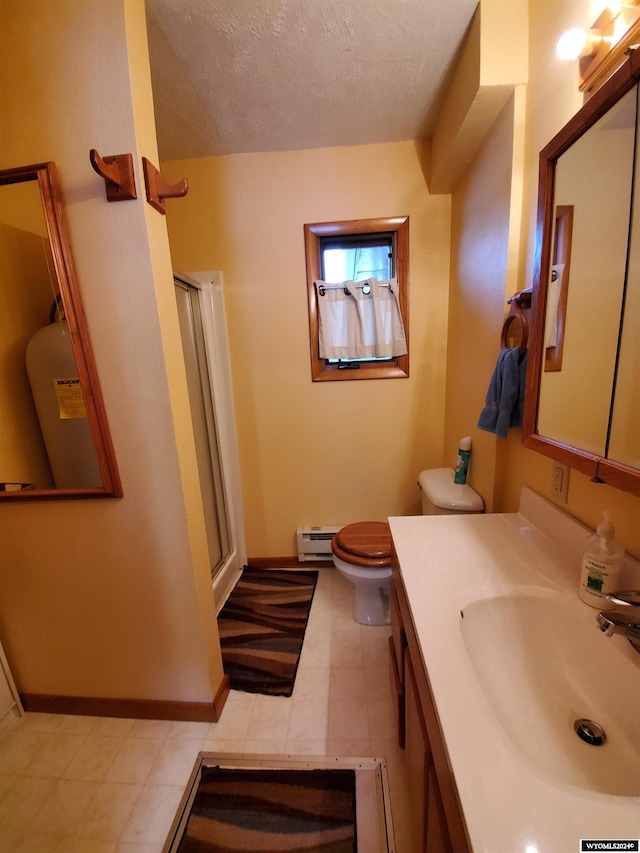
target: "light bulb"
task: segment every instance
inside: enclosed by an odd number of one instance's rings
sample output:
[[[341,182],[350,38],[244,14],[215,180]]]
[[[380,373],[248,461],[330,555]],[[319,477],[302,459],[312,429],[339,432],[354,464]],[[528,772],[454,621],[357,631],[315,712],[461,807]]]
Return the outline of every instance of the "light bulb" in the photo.
[[[556,53],[559,59],[564,60],[574,60],[581,56],[586,44],[586,33],[583,29],[573,28],[566,31],[557,42]]]
[[[564,60],[574,60],[580,57],[592,55],[602,42],[602,35],[599,30],[586,30],[578,28],[573,28],[564,32],[558,41],[556,48],[556,53],[559,59]]]

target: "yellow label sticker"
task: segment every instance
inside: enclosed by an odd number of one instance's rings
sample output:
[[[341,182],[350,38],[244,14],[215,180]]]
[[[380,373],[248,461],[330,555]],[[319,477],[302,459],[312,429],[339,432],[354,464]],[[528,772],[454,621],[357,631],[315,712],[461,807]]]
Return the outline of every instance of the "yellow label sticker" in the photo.
[[[63,378],[61,379],[54,379],[54,386],[59,408],[59,419],[86,418],[87,414],[79,378]]]

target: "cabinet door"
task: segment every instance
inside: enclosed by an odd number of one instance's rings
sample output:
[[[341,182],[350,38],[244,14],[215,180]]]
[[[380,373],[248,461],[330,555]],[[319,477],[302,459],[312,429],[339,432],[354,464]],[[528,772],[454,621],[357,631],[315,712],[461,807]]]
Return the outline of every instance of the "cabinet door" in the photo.
[[[392,578],[390,582],[390,600],[391,622],[391,636],[395,655],[398,674],[401,685],[404,686],[405,677],[404,670],[404,656],[407,645],[407,639],[403,624],[399,602],[394,579]]]
[[[389,639],[389,681],[392,700],[395,714],[396,730],[398,734],[398,744],[403,750],[405,746],[405,701],[404,688],[400,681],[392,636]]]
[[[399,605],[397,609],[401,628],[400,641],[405,643],[404,664],[405,735],[406,765],[409,777],[411,805],[419,843],[416,849],[423,853],[472,853],[454,779],[450,770],[447,753],[431,692],[428,675],[425,671],[402,580],[396,573],[392,579],[395,604]],[[395,656],[395,637],[392,630]]]
[[[435,766],[431,765],[429,770],[428,789],[428,798],[426,832],[426,853],[453,853],[445,819],[444,810],[436,773]]]
[[[427,819],[429,772],[432,762],[432,758],[424,718],[419,703],[415,677],[408,652],[405,652],[405,736],[407,768],[410,798],[414,820],[414,829],[417,839],[416,851],[427,853]]]

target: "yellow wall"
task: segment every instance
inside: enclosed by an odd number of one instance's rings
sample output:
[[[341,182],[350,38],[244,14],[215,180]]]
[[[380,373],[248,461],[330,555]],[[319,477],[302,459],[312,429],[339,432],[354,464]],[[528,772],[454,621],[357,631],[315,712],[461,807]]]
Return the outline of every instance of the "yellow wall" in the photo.
[[[186,407],[185,377],[180,350],[165,219],[145,203],[140,161],[142,154],[157,162],[143,4],[137,0],[7,0],[0,9],[0,111],[3,117],[0,169],[53,159],[58,166],[77,271],[124,491],[121,500],[55,501],[16,505],[0,504],[0,538],[3,554],[0,564],[0,637],[21,692],[113,698],[210,702],[223,678],[199,496],[192,436],[173,413]],[[137,171],[138,200],[114,204],[106,202],[104,183],[88,163],[91,147],[106,155],[132,151]]]
[[[527,88],[527,103],[523,193],[522,258],[519,265],[518,287],[530,287],[532,280],[537,198],[538,152],[582,105],[583,99],[578,89],[578,63],[563,63],[555,58],[555,38],[570,26],[590,26],[604,4],[588,2],[557,3],[552,0],[531,0],[529,7],[529,82]],[[521,486],[528,486],[550,498],[552,461],[541,455],[524,449],[521,443],[521,430],[512,430],[506,440],[498,440],[488,434],[489,444],[478,438],[471,476],[483,473],[480,491],[493,475],[493,509],[500,511],[512,511],[517,509]],[[452,263],[458,268],[473,267],[475,248],[482,240],[487,227],[480,215],[480,208],[466,221],[459,220],[458,212],[469,209],[475,197],[502,175],[501,160],[510,159],[518,148],[519,122],[516,114],[511,135],[498,121],[453,196],[454,233],[452,240]],[[592,484],[584,475],[571,471],[568,504],[560,506],[593,528],[597,525],[603,508],[612,509],[618,537],[634,555],[640,556],[640,531],[637,522],[640,500],[608,486]],[[503,301],[505,282],[504,277],[487,286],[484,296],[495,305],[496,316],[485,321],[494,325],[494,340],[471,345],[465,355],[469,362],[481,361],[486,367],[485,390],[499,347],[499,330],[506,307]],[[461,425],[475,420],[478,416],[476,394],[469,394],[466,378],[461,370],[447,374],[447,422]],[[465,285],[454,278],[451,301],[454,308],[449,329],[449,341],[458,340],[464,333],[462,312],[454,310]],[[505,233],[504,194],[500,210],[488,213]],[[477,458],[479,454],[495,457],[495,467]],[[520,171],[514,170],[512,182],[520,180]],[[458,438],[447,435],[445,446]]]
[[[477,429],[476,424],[483,406],[499,345],[508,273],[513,154],[512,149],[514,121],[519,104],[517,96],[512,96],[453,196],[451,282],[447,368],[447,402],[446,406],[445,453],[449,457],[454,454],[460,438],[469,435],[472,439],[472,451],[468,476],[468,483],[483,496],[487,512],[500,508],[495,499],[496,438],[491,434]]]
[[[445,364],[448,298],[450,209],[448,197],[428,195],[414,142],[320,150],[231,156],[164,163],[163,169],[171,180],[188,177],[190,194],[168,204],[169,233],[175,268],[184,271],[219,269],[223,271],[243,487],[244,510],[248,553],[254,556],[280,556],[296,554],[295,529],[299,525],[338,524],[420,511],[417,477],[421,469],[442,464]],[[410,216],[410,377],[406,379],[311,383],[303,227],[305,223],[402,215]]]

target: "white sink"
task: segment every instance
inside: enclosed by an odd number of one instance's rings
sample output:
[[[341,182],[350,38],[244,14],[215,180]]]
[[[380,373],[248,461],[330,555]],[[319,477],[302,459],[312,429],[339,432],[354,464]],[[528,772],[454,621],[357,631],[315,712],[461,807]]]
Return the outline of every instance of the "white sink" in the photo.
[[[465,647],[475,673],[490,706],[507,735],[528,760],[556,780],[593,791],[622,796],[640,796],[640,656],[624,655],[618,644],[598,631],[595,610],[551,589],[519,586],[503,587],[493,595],[473,601],[463,608],[460,627]],[[574,731],[574,721],[582,718],[597,722],[604,730],[607,740],[598,746],[583,742]]]
[[[438,768],[452,774],[472,849],[478,853],[563,853],[579,848],[579,839],[640,838],[640,656],[622,636],[607,637],[597,630],[596,611],[577,598],[580,563],[589,529],[540,496],[523,488],[520,513],[390,518],[390,523],[403,582],[446,749],[447,764]],[[579,717],[593,720],[604,728],[607,738],[601,747],[580,741],[572,726]],[[640,562],[627,555],[620,580],[623,589],[640,589]]]

